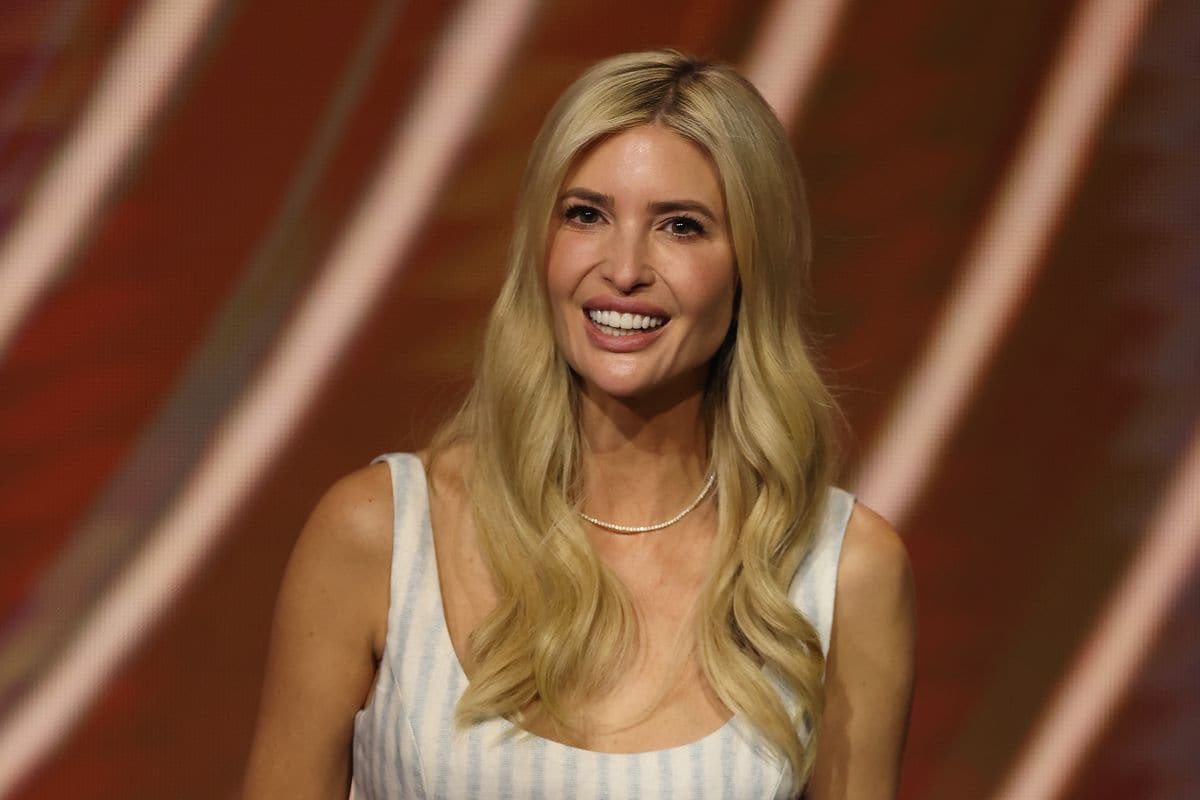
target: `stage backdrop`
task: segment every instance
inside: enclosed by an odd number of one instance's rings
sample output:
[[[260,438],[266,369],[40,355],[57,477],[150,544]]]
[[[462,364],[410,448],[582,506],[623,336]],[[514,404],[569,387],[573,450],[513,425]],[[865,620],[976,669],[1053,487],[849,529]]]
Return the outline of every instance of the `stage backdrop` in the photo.
[[[919,618],[919,673],[903,777],[903,798],[1200,798],[1200,437],[1200,68],[1200,5],[1190,0],[809,0],[567,1],[7,0],[0,4],[0,797],[34,798],[222,798],[235,795],[256,712],[270,616],[282,568],[306,515],[329,483],[384,451],[416,449],[463,393],[499,281],[518,179],[534,133],[553,99],[589,63],[616,52],[667,45],[741,65],[782,116],[806,175],[815,228],[812,333],[855,435],[841,482],[901,530],[915,568]]]

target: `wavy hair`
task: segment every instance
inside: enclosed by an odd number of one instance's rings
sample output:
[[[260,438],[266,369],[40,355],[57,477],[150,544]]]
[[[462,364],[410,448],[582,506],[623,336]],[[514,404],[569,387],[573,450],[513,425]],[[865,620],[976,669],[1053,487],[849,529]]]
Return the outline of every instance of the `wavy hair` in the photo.
[[[738,278],[733,325],[711,364],[703,402],[711,463],[718,476],[718,529],[711,572],[694,610],[695,653],[713,690],[728,707],[749,720],[789,767],[797,789],[811,773],[823,703],[824,658],[817,633],[787,596],[790,583],[815,533],[835,469],[834,403],[805,344],[800,318],[810,259],[809,221],[799,171],[781,124],[752,85],[728,66],[698,61],[672,50],[624,54],[601,62],[582,75],[554,105],[534,144],[521,185],[506,279],[492,312],[474,384],[458,414],[439,431],[433,442],[433,458],[454,442],[470,443],[469,491],[475,526],[501,600],[468,638],[476,673],[455,710],[461,726],[500,716],[520,723],[532,702],[565,730],[574,730],[571,700],[610,687],[637,644],[638,623],[625,587],[594,553],[576,511],[583,444],[578,424],[580,385],[556,348],[543,273],[550,219],[564,178],[585,151],[606,136],[642,124],[660,124],[700,146],[715,163],[724,192]]]

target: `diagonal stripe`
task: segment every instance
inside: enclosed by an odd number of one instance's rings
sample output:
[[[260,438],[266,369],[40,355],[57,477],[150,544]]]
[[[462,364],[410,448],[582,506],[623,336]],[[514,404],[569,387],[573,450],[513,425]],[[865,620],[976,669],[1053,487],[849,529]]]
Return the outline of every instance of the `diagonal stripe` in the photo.
[[[1103,609],[1096,625],[1052,697],[995,798],[999,800],[1059,797],[1108,722],[1150,653],[1162,625],[1186,587],[1189,578],[1200,569],[1200,433],[1199,429],[1164,499],[1155,514],[1130,567]]]
[[[253,385],[219,429],[210,452],[137,557],[95,609],[84,629],[49,675],[23,699],[0,732],[0,795],[4,794],[62,738],[121,662],[140,642],[219,539],[234,514],[283,448],[385,286],[396,275],[456,156],[474,128],[534,12],[533,0],[500,4],[484,0],[472,0],[462,7],[447,29],[413,105],[397,131],[375,181],[324,266],[321,275]],[[471,80],[462,80],[464,64],[469,64]]]
[[[764,17],[743,69],[744,74],[756,86],[786,127],[792,127],[801,115],[803,105],[828,52],[846,5],[846,0],[776,0]]]
[[[118,48],[82,118],[45,179],[34,192],[7,238],[0,245],[0,359],[41,295],[53,285],[96,214],[106,193],[115,185],[175,86],[221,0],[153,0],[144,7]]]
[[[1035,279],[1045,248],[1058,225],[1153,0],[1087,0],[1076,15],[1015,160],[997,194],[982,229],[965,260],[957,286],[945,308],[922,359],[911,372],[882,431],[863,464],[857,482],[857,495],[896,525],[902,525],[921,494],[974,391]]]

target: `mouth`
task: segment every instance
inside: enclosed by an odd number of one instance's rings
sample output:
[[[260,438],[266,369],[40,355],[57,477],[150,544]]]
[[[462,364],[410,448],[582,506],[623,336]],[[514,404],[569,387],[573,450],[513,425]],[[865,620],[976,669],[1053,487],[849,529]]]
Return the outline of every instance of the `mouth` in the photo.
[[[669,318],[609,310],[590,309],[585,311],[587,317],[598,330],[608,336],[619,337],[630,336],[653,331],[667,324]]]

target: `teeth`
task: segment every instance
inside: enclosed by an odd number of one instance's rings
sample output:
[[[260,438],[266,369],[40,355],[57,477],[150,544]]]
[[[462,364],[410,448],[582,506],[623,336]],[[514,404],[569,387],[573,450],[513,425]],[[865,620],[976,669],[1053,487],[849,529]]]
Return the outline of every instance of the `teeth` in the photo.
[[[589,318],[598,325],[606,329],[606,334],[610,331],[618,331],[623,333],[611,333],[608,335],[618,335],[643,329],[654,329],[665,323],[665,319],[656,317],[605,310],[592,310],[588,312]]]

